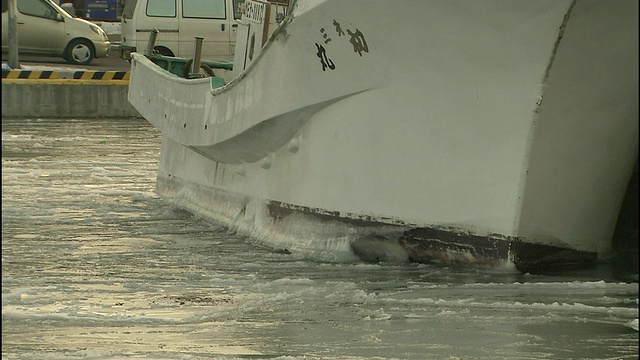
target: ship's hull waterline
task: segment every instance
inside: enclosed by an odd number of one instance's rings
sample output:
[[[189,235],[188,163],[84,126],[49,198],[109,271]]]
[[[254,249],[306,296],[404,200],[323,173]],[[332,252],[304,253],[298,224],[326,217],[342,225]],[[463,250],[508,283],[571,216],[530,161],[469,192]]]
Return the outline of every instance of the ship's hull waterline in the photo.
[[[624,193],[638,154],[638,3],[633,1],[397,1],[297,1],[283,22],[244,71],[223,87],[212,89],[210,79],[184,80],[166,73],[142,55],[133,55],[129,100],[145,118],[164,133],[158,177],[158,191],[188,209],[203,214],[289,251],[316,246],[337,247],[367,260],[495,263],[513,263],[522,271],[588,264],[611,249],[611,239]],[[304,237],[317,239],[312,245]]]

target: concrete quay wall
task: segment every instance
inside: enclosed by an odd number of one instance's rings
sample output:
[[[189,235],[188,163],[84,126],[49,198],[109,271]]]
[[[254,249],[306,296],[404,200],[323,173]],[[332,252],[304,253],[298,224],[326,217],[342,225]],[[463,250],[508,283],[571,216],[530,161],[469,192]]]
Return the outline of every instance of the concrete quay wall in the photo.
[[[20,72],[3,72],[2,87],[2,116],[16,118],[95,118],[118,117],[140,117],[139,112],[127,101],[128,85],[128,73],[124,76],[107,72],[82,73],[67,77],[60,74],[48,72],[44,74]]]

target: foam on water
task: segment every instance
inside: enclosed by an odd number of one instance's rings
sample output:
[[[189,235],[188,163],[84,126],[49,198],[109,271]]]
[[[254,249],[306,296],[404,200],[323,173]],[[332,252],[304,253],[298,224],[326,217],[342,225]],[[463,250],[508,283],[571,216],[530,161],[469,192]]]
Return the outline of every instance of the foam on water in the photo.
[[[396,241],[407,228],[397,226],[383,225],[367,227],[354,226],[345,222],[320,219],[312,215],[299,213],[290,215],[276,222],[270,215],[266,207],[266,201],[261,199],[241,200],[231,195],[218,197],[213,201],[206,202],[206,206],[201,206],[202,186],[184,183],[178,190],[166,189],[163,194],[175,205],[189,210],[198,216],[231,228],[240,234],[249,238],[258,245],[281,251],[289,252],[302,257],[322,261],[344,263],[358,263],[362,261],[398,263],[408,263],[408,254]],[[498,265],[500,270],[516,272],[515,266],[509,262]]]
[[[361,261],[351,250],[351,242],[359,235],[357,231],[343,224],[337,223],[327,224],[303,215],[297,215],[289,216],[276,225],[270,217],[264,204],[257,201],[246,204],[242,216],[229,216],[237,212],[228,210],[234,208],[234,204],[221,201],[212,203],[210,207],[205,208],[194,206],[194,200],[198,195],[186,186],[174,194],[167,194],[175,205],[187,208],[197,215],[230,227],[259,244],[271,248],[295,253],[303,257],[324,261],[344,263],[352,263]]]
[[[212,222],[205,209],[196,217],[166,202],[154,192],[160,145],[158,134],[142,120],[3,120],[2,288],[3,330],[3,358],[94,359],[238,359],[245,358],[303,359],[457,359],[638,358],[638,285],[595,274],[554,276],[522,275],[508,268],[474,269],[405,263],[364,263],[351,251],[351,241],[370,234],[336,226],[325,227],[303,216],[289,219],[293,235],[283,236],[265,212],[250,208],[244,218],[231,215],[227,218],[238,223],[237,231]],[[223,213],[229,204],[212,204],[213,211]]]

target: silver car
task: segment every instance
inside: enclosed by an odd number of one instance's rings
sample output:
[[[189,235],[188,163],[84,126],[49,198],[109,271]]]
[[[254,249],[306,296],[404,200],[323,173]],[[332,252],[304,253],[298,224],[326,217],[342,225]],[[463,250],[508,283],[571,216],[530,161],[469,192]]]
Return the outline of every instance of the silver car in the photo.
[[[89,64],[93,59],[107,56],[111,45],[105,32],[97,25],[85,20],[72,17],[56,3],[50,0],[15,0],[17,4],[18,47],[19,53],[50,56],[60,56],[70,63],[84,65]],[[8,0],[2,0],[2,53],[8,52],[9,48],[8,13]]]

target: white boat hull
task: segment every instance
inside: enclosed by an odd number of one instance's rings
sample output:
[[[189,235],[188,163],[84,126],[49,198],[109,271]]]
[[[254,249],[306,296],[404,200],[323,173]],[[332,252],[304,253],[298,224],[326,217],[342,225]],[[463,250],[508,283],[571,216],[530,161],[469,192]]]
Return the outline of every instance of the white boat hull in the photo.
[[[608,252],[622,198],[638,154],[638,3],[633,1],[458,1],[298,1],[282,29],[277,30],[247,69],[226,86],[212,90],[209,79],[187,80],[168,75],[139,54],[133,58],[129,100],[164,136],[158,180],[159,191],[192,211],[201,212],[287,250],[317,246],[320,242],[369,259],[385,258],[389,251],[366,253],[367,238],[387,239],[407,254],[390,257],[420,261],[514,262],[522,271],[539,266],[582,264]],[[297,230],[319,241],[308,243]]]

